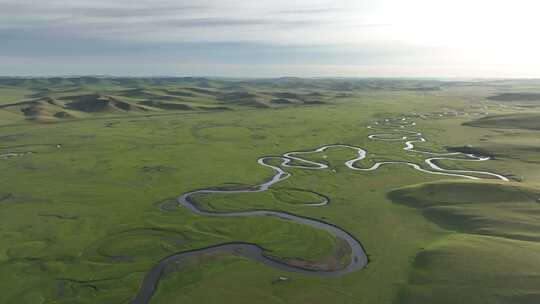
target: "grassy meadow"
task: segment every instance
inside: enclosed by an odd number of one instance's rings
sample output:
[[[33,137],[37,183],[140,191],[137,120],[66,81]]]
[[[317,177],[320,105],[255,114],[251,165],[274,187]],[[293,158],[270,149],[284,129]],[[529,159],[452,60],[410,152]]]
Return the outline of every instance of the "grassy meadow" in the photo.
[[[540,112],[540,104],[529,97],[511,101],[489,98],[503,93],[540,92],[540,84],[532,82],[509,83],[496,81],[483,83],[443,82],[427,80],[329,80],[319,79],[233,80],[194,78],[162,79],[84,78],[0,79],[0,154],[15,153],[12,157],[0,158],[0,303],[130,303],[147,271],[161,259],[174,253],[230,242],[247,242],[261,245],[272,257],[317,260],[333,256],[340,244],[331,234],[307,226],[271,217],[226,218],[197,216],[182,208],[175,208],[174,200],[182,193],[208,187],[255,185],[273,176],[273,171],[257,164],[258,157],[314,148],[338,142],[365,148],[368,152],[364,167],[378,161],[398,160],[422,164],[427,156],[403,150],[403,142],[369,140],[367,125],[382,118],[406,115],[418,123],[415,128],[429,140],[416,148],[435,152],[468,145],[494,155],[494,160],[479,163],[440,161],[444,168],[482,170],[505,174],[513,179],[509,184],[487,179],[478,182],[421,173],[403,165],[389,165],[372,172],[351,171],[343,163],[356,155],[351,151],[334,148],[305,157],[328,163],[331,169],[318,171],[284,167],[293,176],[262,193],[200,195],[196,201],[205,210],[228,211],[263,209],[279,210],[317,219],[339,226],[359,239],[370,257],[366,269],[338,278],[318,278],[284,272],[232,255],[208,255],[167,272],[150,303],[537,303],[540,298],[540,225],[540,191],[539,120],[530,116]],[[327,196],[330,204],[318,207],[303,204],[320,202]]]

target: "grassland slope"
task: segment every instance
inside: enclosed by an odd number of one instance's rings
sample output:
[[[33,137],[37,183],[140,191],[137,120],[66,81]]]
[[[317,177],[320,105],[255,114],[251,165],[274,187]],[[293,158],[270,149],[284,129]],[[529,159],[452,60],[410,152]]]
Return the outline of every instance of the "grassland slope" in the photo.
[[[540,113],[519,113],[515,114],[495,115],[484,117],[479,119],[464,123],[464,125],[477,127],[490,128],[496,128],[507,129],[511,128],[533,130],[540,130]]]
[[[540,299],[540,295],[535,287],[540,283],[540,267],[536,262],[540,256],[540,190],[519,185],[481,182],[431,182],[402,188],[389,193],[389,198],[396,203],[418,208],[425,217],[446,230],[452,231],[426,247],[413,260],[408,284],[402,291],[396,303],[537,303]]]

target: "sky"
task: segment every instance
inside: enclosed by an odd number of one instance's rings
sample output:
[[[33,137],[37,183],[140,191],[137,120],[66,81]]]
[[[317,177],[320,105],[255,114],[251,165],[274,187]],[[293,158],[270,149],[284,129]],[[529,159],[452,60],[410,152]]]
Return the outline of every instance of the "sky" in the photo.
[[[72,75],[273,77],[291,76],[306,77],[427,77],[450,78],[540,78],[540,17],[540,0],[271,0],[59,0],[0,0],[0,75],[29,76]]]

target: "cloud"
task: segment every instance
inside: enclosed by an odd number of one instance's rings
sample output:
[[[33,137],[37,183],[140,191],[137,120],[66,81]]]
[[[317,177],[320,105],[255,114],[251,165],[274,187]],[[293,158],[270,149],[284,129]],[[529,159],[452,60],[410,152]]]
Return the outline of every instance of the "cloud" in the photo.
[[[239,19],[212,17],[214,18],[203,18],[177,19],[167,20],[153,23],[156,25],[169,26],[176,28],[213,28],[220,27],[218,28],[233,27],[263,27],[278,28],[295,27],[312,26],[320,23],[313,20],[290,20],[268,19]]]
[[[275,42],[300,42],[299,38],[284,40],[288,35],[278,32],[285,30],[296,33],[303,32],[304,39],[312,40],[326,26],[332,26],[357,22],[343,14],[347,7],[328,7],[328,3],[312,0],[310,4],[300,0],[298,5],[291,5],[290,1],[265,1],[256,5],[248,1],[233,0],[213,1],[204,0],[196,1],[173,1],[161,0],[136,2],[121,0],[115,2],[75,0],[67,1],[55,0],[44,2],[21,0],[0,0],[0,29],[8,29],[13,31],[32,30],[37,33],[46,32],[54,36],[74,36],[78,38],[86,38],[149,41],[168,43],[175,40],[204,41],[224,41],[231,40]],[[331,37],[321,37],[317,40],[323,40]],[[238,34],[241,38],[233,38]],[[283,8],[276,11],[276,7]]]
[[[211,63],[216,66],[273,64],[277,66],[334,66],[358,65],[419,66],[489,64],[516,64],[538,66],[540,44],[533,34],[540,22],[534,15],[540,7],[536,0],[522,0],[517,4],[509,0],[494,1],[484,0],[469,1],[463,0],[296,0],[135,0],[0,0],[0,67],[6,67],[2,74],[14,69],[8,58],[28,58],[27,62],[43,61],[42,67],[54,70],[50,62],[64,62],[65,66],[96,69],[113,67],[103,63],[114,58],[118,68],[131,64],[135,67],[166,58],[171,66],[191,67]],[[30,65],[23,62],[15,70],[30,69]],[[485,13],[485,7],[490,7],[489,14]],[[87,64],[78,63],[83,57]]]

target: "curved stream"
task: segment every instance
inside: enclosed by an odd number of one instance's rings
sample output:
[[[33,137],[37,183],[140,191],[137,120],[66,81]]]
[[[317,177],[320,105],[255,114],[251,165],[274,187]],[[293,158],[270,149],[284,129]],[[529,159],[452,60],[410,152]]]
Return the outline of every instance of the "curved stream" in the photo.
[[[1,160],[5,160],[10,158],[23,156],[27,154],[31,154],[33,152],[22,152],[24,153],[16,152],[8,152],[6,153],[0,153],[0,158]]]
[[[382,133],[368,135],[370,139],[379,140],[406,141],[403,150],[435,156],[424,161],[431,170],[423,168],[418,164],[401,161],[392,161],[376,162],[370,167],[362,167],[358,164],[366,158],[368,153],[365,149],[351,145],[341,144],[325,145],[310,151],[295,151],[286,153],[281,156],[268,156],[259,158],[257,163],[274,171],[272,178],[258,185],[241,189],[225,188],[210,188],[191,191],[183,194],[177,199],[177,203],[197,215],[219,217],[274,217],[299,223],[323,230],[344,241],[350,249],[348,263],[345,267],[338,269],[314,269],[291,265],[267,256],[263,248],[255,244],[237,242],[217,245],[189,251],[180,252],[164,258],[147,273],[136,296],[131,302],[135,304],[149,303],[167,266],[176,263],[189,260],[194,257],[215,252],[235,254],[280,270],[308,275],[327,277],[338,277],[361,269],[367,265],[368,258],[360,242],[351,234],[337,226],[319,220],[274,210],[260,210],[229,212],[219,212],[203,210],[196,203],[192,196],[197,194],[262,192],[267,190],[273,185],[290,177],[291,173],[286,171],[281,167],[314,170],[322,170],[330,168],[327,164],[305,159],[300,156],[308,154],[323,152],[331,148],[340,148],[351,149],[357,152],[356,157],[343,163],[350,169],[357,171],[373,171],[385,165],[397,164],[410,166],[414,169],[424,173],[472,179],[481,179],[468,174],[484,175],[505,181],[509,179],[499,174],[490,172],[467,170],[450,170],[442,168],[435,162],[439,160],[470,161],[487,161],[490,157],[483,157],[459,152],[447,153],[439,153],[415,150],[414,143],[427,141],[420,132],[404,130],[405,128],[415,126],[415,122],[408,122],[404,117],[396,121],[387,119],[383,122],[375,122],[376,128],[396,128]],[[328,204],[328,198],[321,203],[306,203],[305,206],[322,206]],[[279,166],[271,165],[269,160],[280,160]],[[452,158],[447,156],[462,156],[467,158]],[[367,128],[374,129],[373,125]]]
[[[375,126],[385,128],[391,127],[383,133],[372,134],[368,136],[371,139],[377,140],[400,141],[405,141],[404,151],[419,153],[434,156],[423,161],[434,171],[423,169],[417,164],[407,162],[403,163],[412,167],[417,170],[425,173],[459,177],[476,180],[482,179],[476,176],[466,175],[473,174],[487,176],[504,181],[509,181],[509,179],[503,175],[486,171],[468,170],[456,170],[444,169],[437,164],[437,161],[444,160],[478,162],[486,161],[491,159],[491,157],[478,156],[473,154],[468,154],[460,152],[444,152],[440,153],[427,151],[416,150],[413,143],[424,143],[428,141],[421,132],[404,130],[403,128],[417,125],[413,122],[408,124],[393,125],[391,120],[386,120],[382,123],[376,121]],[[383,162],[374,165],[377,169],[381,164],[397,162]],[[402,118],[398,121],[402,123],[407,123],[406,118]],[[447,157],[449,156],[463,156],[464,158]],[[396,134],[400,135],[400,138],[391,137]],[[374,126],[368,126],[367,129],[374,129]],[[400,128],[395,130],[395,127]]]

